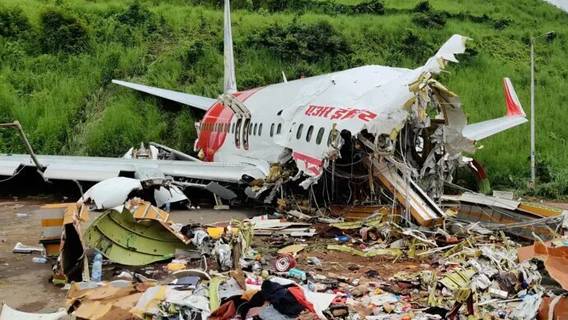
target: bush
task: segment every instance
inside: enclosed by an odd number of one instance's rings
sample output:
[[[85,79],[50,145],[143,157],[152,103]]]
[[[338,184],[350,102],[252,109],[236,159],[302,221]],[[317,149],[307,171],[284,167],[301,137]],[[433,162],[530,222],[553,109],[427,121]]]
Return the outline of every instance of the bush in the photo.
[[[275,55],[285,60],[292,61],[303,60],[309,62],[315,62],[327,58],[338,58],[348,56],[351,52],[351,48],[348,42],[343,35],[336,30],[332,25],[325,21],[321,21],[314,24],[308,25],[302,24],[295,21],[285,27],[275,24],[256,34],[250,37],[249,42],[254,46],[268,49]]]
[[[501,18],[503,19],[498,19],[494,21],[493,26],[496,30],[502,30],[509,26],[512,22],[512,20],[508,18]]]
[[[312,0],[290,0],[286,1],[278,0],[252,0],[252,8],[256,10],[263,9],[267,10],[271,12],[279,12],[287,10],[305,10],[313,7]]]
[[[117,15],[117,20],[121,23],[132,26],[137,26],[142,25],[149,22],[153,19],[153,14],[149,10],[144,7],[137,1],[136,1],[130,5],[122,12]]]
[[[440,29],[444,27],[446,23],[446,17],[444,13],[433,11],[429,11],[425,12],[415,13],[412,19],[413,23],[421,27],[432,29]]]
[[[87,48],[88,46],[88,34],[86,28],[82,25],[78,19],[53,9],[49,9],[40,14],[40,24],[41,28],[40,33],[40,40],[42,48],[45,53],[54,53],[58,52],[77,53]]]
[[[433,46],[431,44],[424,40],[424,38],[410,30],[408,30],[402,37],[400,45],[400,50],[404,56],[405,56],[419,62],[422,62],[431,55],[434,50]]]
[[[351,13],[356,14],[374,14],[383,15],[385,10],[384,6],[382,2],[378,0],[369,0],[365,2],[364,2],[351,6]]]
[[[422,1],[415,6],[413,10],[415,12],[427,12],[431,11],[431,7],[429,2],[427,1]]]
[[[0,36],[11,38],[17,38],[30,31],[31,27],[29,21],[20,8],[8,8],[0,7]]]

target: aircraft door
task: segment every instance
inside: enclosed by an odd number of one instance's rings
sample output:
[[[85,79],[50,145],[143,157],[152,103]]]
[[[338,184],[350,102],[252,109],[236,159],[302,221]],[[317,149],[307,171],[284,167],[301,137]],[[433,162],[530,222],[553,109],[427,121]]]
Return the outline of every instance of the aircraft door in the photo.
[[[242,138],[243,148],[246,150],[248,150],[249,146],[249,142],[248,144],[249,139],[249,135],[251,127],[250,118],[246,118],[243,123]]]
[[[235,144],[236,148],[240,148],[240,140],[241,129],[242,119],[240,118],[238,118],[236,124],[234,132]]]

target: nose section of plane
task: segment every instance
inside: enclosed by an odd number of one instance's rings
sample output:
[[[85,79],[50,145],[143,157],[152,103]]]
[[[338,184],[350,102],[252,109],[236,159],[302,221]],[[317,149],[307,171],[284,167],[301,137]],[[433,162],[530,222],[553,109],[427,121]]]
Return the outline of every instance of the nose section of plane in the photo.
[[[224,106],[221,102],[218,102],[210,108],[205,115],[201,123],[197,146],[203,154],[203,160],[208,161],[213,161],[215,153],[221,148],[229,132],[229,128],[233,114],[232,110]]]

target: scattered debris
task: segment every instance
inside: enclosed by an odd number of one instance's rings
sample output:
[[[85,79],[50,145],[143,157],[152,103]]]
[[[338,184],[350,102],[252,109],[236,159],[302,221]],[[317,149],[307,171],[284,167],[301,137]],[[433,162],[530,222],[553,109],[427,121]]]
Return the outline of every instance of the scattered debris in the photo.
[[[5,304],[4,304],[0,313],[0,320],[16,320],[14,319],[23,320],[59,320],[70,319],[70,318],[65,310],[53,313],[48,314],[30,313],[18,311],[12,308]]]
[[[25,245],[20,242],[18,242],[13,249],[12,252],[15,253],[27,254],[36,253],[44,254],[45,252],[45,248],[41,246],[33,246]]]

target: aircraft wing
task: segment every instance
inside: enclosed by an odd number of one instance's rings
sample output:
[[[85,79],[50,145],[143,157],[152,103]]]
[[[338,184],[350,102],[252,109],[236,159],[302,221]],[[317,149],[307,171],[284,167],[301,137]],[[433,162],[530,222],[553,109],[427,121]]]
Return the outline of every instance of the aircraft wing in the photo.
[[[478,141],[521,124],[527,122],[526,115],[509,78],[504,78],[503,82],[507,111],[506,115],[500,118],[485,121],[468,125],[463,128],[462,133],[463,136],[473,141]]]
[[[211,98],[188,94],[180,92],[164,89],[133,83],[123,81],[119,80],[112,80],[112,83],[127,87],[135,90],[166,99],[174,101],[197,108],[203,110],[207,111],[214,103],[215,105],[216,100]]]
[[[245,164],[233,164],[214,162],[206,162],[171,160],[132,159],[116,158],[69,156],[53,156],[41,155],[37,157],[41,165],[47,168],[43,174],[45,178],[56,180],[72,180],[96,182],[121,175],[140,173],[149,170],[159,170],[165,175],[180,178],[185,178],[219,182],[238,183],[248,180],[265,178],[265,174],[256,166]],[[0,154],[0,176],[11,176],[18,173],[22,167],[35,167],[29,155],[12,155]]]

